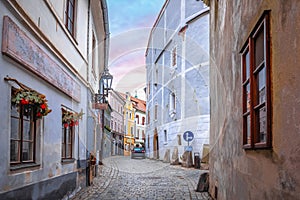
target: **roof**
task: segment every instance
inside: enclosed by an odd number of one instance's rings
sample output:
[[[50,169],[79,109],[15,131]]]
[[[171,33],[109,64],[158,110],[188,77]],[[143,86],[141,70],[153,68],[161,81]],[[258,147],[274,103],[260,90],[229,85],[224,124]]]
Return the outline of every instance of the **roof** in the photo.
[[[138,110],[142,112],[145,112],[146,114],[146,101],[130,96],[130,100],[133,104],[133,107]],[[126,94],[119,92],[117,92],[118,94],[126,100]]]
[[[135,108],[140,111],[142,112],[146,112],[146,101],[136,98],[131,96],[131,100],[134,104],[134,108]]]

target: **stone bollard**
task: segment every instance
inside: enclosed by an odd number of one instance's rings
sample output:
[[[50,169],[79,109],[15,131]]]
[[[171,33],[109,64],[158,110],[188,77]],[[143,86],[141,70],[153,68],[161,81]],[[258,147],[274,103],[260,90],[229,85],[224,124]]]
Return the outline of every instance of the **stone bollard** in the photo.
[[[196,191],[199,192],[208,192],[209,186],[209,175],[206,171],[206,173],[201,174],[199,178],[199,181],[198,182]]]
[[[174,147],[173,153],[172,154],[171,163],[169,164],[174,165],[178,165],[179,163],[178,151],[178,147]]]
[[[186,167],[189,168],[193,166],[192,152],[190,151],[185,151],[183,155],[182,156],[182,167]]]

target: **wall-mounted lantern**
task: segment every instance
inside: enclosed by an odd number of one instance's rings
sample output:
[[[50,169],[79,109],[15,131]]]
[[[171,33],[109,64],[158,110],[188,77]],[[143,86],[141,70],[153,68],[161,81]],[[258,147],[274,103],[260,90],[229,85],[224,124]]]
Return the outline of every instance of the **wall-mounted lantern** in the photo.
[[[97,94],[95,94],[93,106],[93,109],[107,110],[108,105],[106,97],[108,97],[108,91],[112,89],[112,83],[113,77],[109,72],[107,68],[105,68],[100,78],[99,85],[99,89]]]

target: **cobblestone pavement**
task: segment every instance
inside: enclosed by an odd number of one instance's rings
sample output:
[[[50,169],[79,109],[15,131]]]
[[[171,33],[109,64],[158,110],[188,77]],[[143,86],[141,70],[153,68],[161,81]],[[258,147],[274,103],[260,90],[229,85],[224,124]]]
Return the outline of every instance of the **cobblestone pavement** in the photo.
[[[109,158],[108,158],[103,161],[104,165],[99,166],[99,171],[98,176],[94,178],[92,186],[82,189],[71,199],[74,200],[85,200],[87,199],[92,200],[96,199],[103,200],[126,200],[124,199],[133,200],[167,200],[176,199],[180,200],[189,199],[211,200],[208,193],[201,193],[195,191],[200,174],[205,172],[201,170],[192,168],[184,168],[180,166],[175,166],[158,161],[147,159],[131,159],[127,156],[114,156]]]

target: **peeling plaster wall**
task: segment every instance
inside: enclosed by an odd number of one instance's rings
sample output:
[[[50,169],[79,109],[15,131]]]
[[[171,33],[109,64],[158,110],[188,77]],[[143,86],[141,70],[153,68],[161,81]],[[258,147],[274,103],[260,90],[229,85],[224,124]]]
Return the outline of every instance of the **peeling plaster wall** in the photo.
[[[299,136],[300,130],[300,115],[299,111],[300,105],[299,70],[300,54],[300,1],[282,0],[223,1],[211,0],[210,5],[210,60],[211,64],[210,75],[210,100],[211,104],[210,137],[210,193],[214,198],[217,186],[218,190],[217,199],[286,199],[299,199],[300,195],[300,141]],[[271,36],[271,67],[272,131],[272,150],[250,150],[245,151],[242,147],[242,103],[241,58],[239,52],[264,10],[271,10],[270,16]]]

